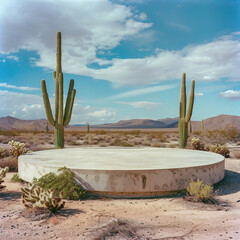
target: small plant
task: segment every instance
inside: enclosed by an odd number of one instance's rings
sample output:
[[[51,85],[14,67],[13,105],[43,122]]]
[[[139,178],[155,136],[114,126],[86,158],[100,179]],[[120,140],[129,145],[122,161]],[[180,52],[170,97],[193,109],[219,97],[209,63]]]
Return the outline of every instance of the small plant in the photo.
[[[228,148],[224,145],[217,144],[215,145],[211,145],[208,150],[211,152],[217,153],[222,155],[227,158],[231,157],[230,156],[230,152]]]
[[[192,143],[191,144],[193,149],[196,150],[204,150],[204,143],[198,138],[194,137],[194,139],[193,137],[191,141]]]
[[[0,145],[0,157],[2,157],[2,155],[6,150],[2,147]]]
[[[198,179],[197,181],[193,181],[193,179],[189,184],[189,185],[186,190],[188,195],[192,197],[197,201],[205,201],[211,199],[213,196],[213,186],[210,184],[203,184],[203,181],[202,181]]]
[[[17,182],[22,183],[23,181],[19,176],[18,174],[14,174],[11,179],[12,182]]]
[[[6,177],[6,173],[8,172],[9,168],[7,167],[3,168],[0,168],[0,188],[1,190],[2,188],[6,187],[1,185],[4,181],[3,179]]]
[[[85,190],[79,185],[75,183],[74,178],[74,174],[71,170],[64,167],[57,170],[63,172],[58,175],[54,173],[49,173],[45,175],[38,179],[34,179],[33,183],[41,187],[46,190],[51,188],[55,189],[56,193],[56,194],[60,194],[61,191],[64,199],[74,200],[78,200],[86,196],[86,190]]]
[[[90,127],[88,121],[87,123],[87,130],[88,134],[90,131]]]
[[[21,188],[22,194],[21,196],[22,202],[26,208],[44,208],[48,209],[53,213],[59,210],[64,207],[65,202],[62,202],[62,193],[56,194],[54,190],[52,189],[45,190],[39,186],[37,186],[34,184],[29,184],[28,186],[24,187]]]
[[[11,147],[11,148],[9,152],[11,156],[19,157],[21,155],[27,152],[26,147],[25,149],[25,144],[17,141],[12,140],[7,143],[12,146]]]

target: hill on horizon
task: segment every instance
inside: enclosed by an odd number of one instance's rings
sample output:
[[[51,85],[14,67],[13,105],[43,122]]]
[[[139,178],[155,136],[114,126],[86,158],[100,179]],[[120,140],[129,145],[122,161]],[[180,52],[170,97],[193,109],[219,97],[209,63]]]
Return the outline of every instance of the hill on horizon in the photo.
[[[170,128],[178,128],[178,118],[165,118],[157,120],[145,119],[141,119],[121,120],[115,123],[104,124],[98,125],[90,125],[91,128],[100,129],[147,129]],[[23,120],[9,116],[5,117],[0,117],[0,130],[3,131],[13,130],[32,131],[46,131],[47,121],[46,119],[32,120]],[[211,117],[203,120],[204,129],[207,130],[219,129],[223,129],[229,127],[235,127],[240,130],[240,116],[230,115],[220,115],[215,117]],[[191,121],[193,131],[202,130],[202,121]],[[73,125],[69,125],[66,130],[81,130],[84,126]],[[53,126],[49,124],[48,125],[49,130],[53,130]]]

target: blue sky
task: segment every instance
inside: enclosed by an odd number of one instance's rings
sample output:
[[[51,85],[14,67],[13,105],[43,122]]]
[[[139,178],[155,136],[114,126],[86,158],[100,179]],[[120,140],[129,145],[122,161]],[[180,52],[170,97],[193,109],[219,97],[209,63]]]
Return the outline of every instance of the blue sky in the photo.
[[[49,95],[54,109],[54,82],[52,78],[52,72],[55,68],[55,48],[57,31],[62,31],[62,46],[64,81],[64,92],[67,93],[69,81],[73,77],[77,91],[71,124],[97,124],[137,118],[160,119],[168,117],[177,117],[179,113],[179,95],[182,73],[186,71],[188,95],[191,80],[196,79],[196,94],[192,120],[199,120],[222,114],[240,115],[240,1],[234,0],[133,0],[2,0],[0,11],[0,118],[8,115],[22,119],[35,119],[46,118],[41,95],[40,83],[42,78],[46,80]]]

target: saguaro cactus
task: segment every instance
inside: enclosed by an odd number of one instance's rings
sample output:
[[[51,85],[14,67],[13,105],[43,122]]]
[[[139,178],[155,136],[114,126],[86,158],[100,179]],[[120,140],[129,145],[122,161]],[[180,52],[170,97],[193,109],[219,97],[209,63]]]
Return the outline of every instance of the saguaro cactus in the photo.
[[[61,62],[61,32],[57,32],[57,36],[56,57],[56,71],[53,72],[53,78],[55,82],[55,120],[54,120],[50,104],[46,86],[45,80],[42,80],[41,83],[43,99],[46,113],[48,122],[55,127],[54,131],[55,137],[55,148],[64,148],[64,126],[68,125],[70,121],[71,117],[76,90],[73,89],[74,85],[74,81],[72,78],[70,81],[68,93],[64,113],[63,112],[63,76]]]
[[[186,75],[187,74],[183,73],[182,78],[181,90],[180,95],[180,109],[179,128],[179,147],[184,149],[187,144],[188,132],[188,122],[190,121],[192,114],[193,107],[194,101],[194,94],[195,82],[196,81],[192,80],[188,106],[187,115],[186,114]]]

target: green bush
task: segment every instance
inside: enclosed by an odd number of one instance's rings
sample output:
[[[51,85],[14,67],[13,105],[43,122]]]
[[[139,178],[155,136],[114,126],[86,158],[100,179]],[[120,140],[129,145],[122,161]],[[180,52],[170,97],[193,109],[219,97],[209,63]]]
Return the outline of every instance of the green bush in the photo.
[[[38,179],[34,178],[33,183],[41,187],[46,190],[50,189],[54,189],[56,192],[56,194],[60,194],[60,192],[63,192],[63,198],[65,199],[74,200],[78,200],[85,197],[87,192],[87,191],[83,189],[80,185],[76,184],[74,180],[74,173],[69,169],[65,167],[64,167],[57,170],[62,172],[58,175],[52,172],[45,175]]]
[[[22,183],[23,181],[19,176],[18,174],[14,174],[11,179],[12,182],[18,182]]]
[[[228,148],[224,145],[216,144],[217,145],[212,145],[208,147],[208,150],[211,152],[217,153],[222,155],[227,158],[231,157],[230,156],[230,152]]]

